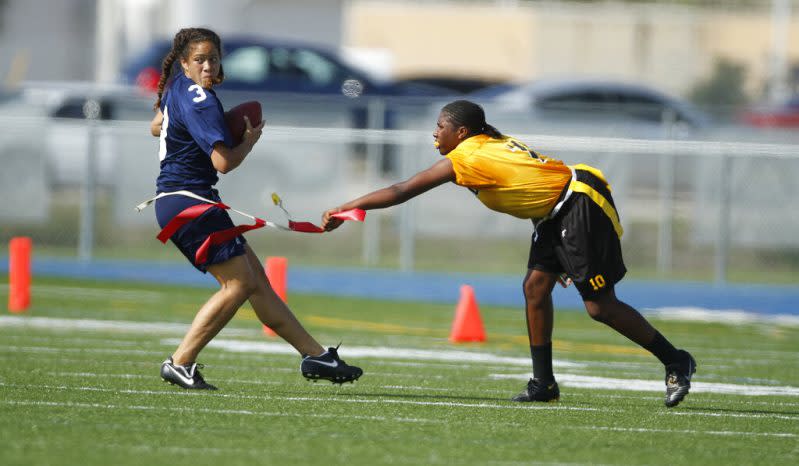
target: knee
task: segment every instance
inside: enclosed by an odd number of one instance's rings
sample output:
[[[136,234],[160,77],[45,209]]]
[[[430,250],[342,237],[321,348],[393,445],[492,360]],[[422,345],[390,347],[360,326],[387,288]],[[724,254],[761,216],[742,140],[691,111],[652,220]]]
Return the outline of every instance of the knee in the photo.
[[[594,320],[600,322],[605,322],[607,319],[607,314],[603,309],[603,307],[596,302],[587,301],[584,303],[587,312],[590,317]]]
[[[227,286],[228,292],[235,296],[241,300],[245,300],[248,298],[258,290],[258,284],[252,277],[247,277],[249,278],[232,281]]]
[[[546,285],[539,280],[536,280],[531,277],[524,281],[523,288],[525,299],[529,307],[538,308],[543,306],[548,298],[550,289]]]
[[[595,300],[588,300],[584,301],[585,307],[588,314],[593,320],[604,323],[609,322],[617,311],[617,301],[612,293],[604,293]]]

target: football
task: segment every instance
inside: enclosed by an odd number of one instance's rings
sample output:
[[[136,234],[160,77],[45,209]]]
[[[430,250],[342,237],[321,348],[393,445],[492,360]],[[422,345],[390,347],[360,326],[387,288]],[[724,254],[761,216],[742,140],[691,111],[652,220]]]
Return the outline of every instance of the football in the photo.
[[[262,111],[260,103],[256,101],[249,101],[238,105],[225,112],[225,122],[231,133],[233,138],[233,147],[237,146],[242,142],[244,132],[246,129],[246,124],[243,116],[247,116],[252,126],[254,127],[260,124],[262,120]]]

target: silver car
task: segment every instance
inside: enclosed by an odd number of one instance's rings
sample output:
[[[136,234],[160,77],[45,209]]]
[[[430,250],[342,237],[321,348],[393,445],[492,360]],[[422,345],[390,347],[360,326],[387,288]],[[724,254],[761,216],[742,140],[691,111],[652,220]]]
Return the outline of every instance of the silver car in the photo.
[[[607,80],[575,79],[545,79],[519,84],[504,84],[483,89],[470,94],[467,98],[484,106],[490,123],[509,133],[563,134],[589,136],[653,139],[692,137],[710,125],[710,118],[690,104],[644,85]]]

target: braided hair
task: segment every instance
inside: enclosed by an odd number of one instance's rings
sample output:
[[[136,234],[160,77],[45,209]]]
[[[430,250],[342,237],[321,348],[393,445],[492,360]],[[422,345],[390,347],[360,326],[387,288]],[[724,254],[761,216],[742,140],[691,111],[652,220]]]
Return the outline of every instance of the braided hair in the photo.
[[[157,100],[153,108],[156,112],[159,109],[166,84],[170,79],[174,64],[180,59],[188,59],[191,44],[208,41],[214,44],[221,56],[222,50],[221,39],[215,32],[204,28],[183,28],[175,35],[171,49],[163,59],[161,76],[159,80],[157,92]],[[214,80],[215,85],[222,83],[224,79],[224,72],[220,63],[219,73]]]
[[[468,100],[456,100],[446,105],[442,108],[441,112],[446,114],[453,125],[457,127],[463,126],[466,127],[470,135],[485,134],[495,139],[500,139],[504,137],[502,133],[494,127],[485,121],[485,112],[481,106]]]

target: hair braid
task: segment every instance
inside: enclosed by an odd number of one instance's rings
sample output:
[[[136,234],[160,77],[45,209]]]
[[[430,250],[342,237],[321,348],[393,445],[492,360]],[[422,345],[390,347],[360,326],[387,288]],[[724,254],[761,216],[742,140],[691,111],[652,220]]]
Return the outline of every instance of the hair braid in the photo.
[[[157,90],[157,99],[153,107],[156,112],[160,107],[165,87],[170,78],[175,62],[180,58],[188,58],[189,48],[190,44],[198,42],[209,41],[213,43],[221,55],[222,51],[222,46],[220,37],[214,32],[209,29],[201,28],[183,28],[177,32],[173,39],[172,47],[162,61],[162,68]],[[220,65],[218,74],[214,81],[215,85],[223,82],[224,78],[224,72],[222,66]]]

